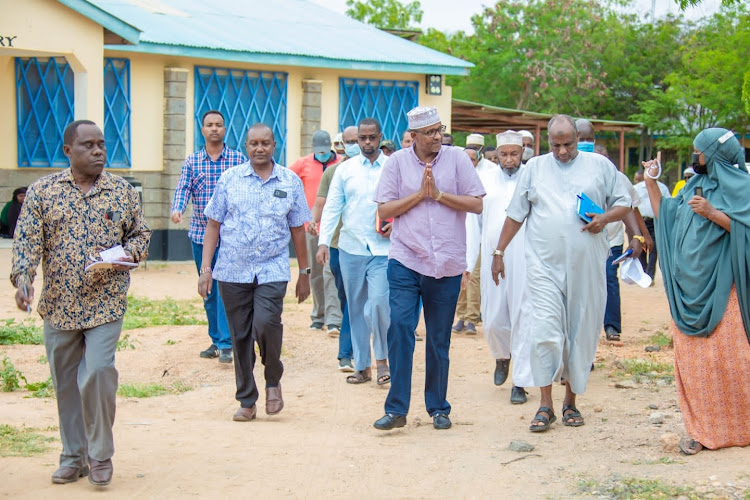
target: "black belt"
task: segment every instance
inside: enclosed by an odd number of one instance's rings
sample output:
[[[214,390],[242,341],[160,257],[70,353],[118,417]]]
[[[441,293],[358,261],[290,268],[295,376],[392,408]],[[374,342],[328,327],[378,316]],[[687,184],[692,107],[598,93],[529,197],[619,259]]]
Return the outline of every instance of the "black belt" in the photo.
[[[645,221],[652,221],[655,219],[652,217],[642,217],[645,223]]]

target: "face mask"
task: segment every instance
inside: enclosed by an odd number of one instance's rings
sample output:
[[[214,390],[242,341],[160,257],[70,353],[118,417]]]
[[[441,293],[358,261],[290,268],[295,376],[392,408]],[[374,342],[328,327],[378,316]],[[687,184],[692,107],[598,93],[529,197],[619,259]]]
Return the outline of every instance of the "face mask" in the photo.
[[[526,162],[534,156],[534,151],[532,148],[528,147],[524,147],[523,149],[522,156],[522,162]]]
[[[346,144],[345,147],[345,151],[346,155],[350,158],[352,158],[359,155],[361,151],[358,143],[355,143],[351,144]]]
[[[331,151],[324,153],[315,153],[314,155],[315,159],[321,163],[325,163],[329,161],[332,155]]]
[[[594,149],[595,143],[591,141],[580,141],[577,145],[577,149],[580,151],[593,153]]]
[[[700,153],[693,153],[691,160],[692,164],[691,165],[696,174],[700,174],[704,175],[707,174],[707,165],[702,165],[698,162],[700,162]]]

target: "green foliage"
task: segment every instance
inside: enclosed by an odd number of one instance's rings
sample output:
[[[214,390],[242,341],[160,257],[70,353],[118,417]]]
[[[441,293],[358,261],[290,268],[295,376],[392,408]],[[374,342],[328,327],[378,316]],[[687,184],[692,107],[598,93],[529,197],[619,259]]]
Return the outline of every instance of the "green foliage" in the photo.
[[[646,500],[667,499],[682,497],[692,500],[702,498],[693,488],[684,486],[677,486],[658,480],[634,478],[624,478],[619,480],[602,483],[593,480],[579,481],[578,486],[579,492],[592,495],[601,496],[615,500],[638,499]]]
[[[192,390],[192,387],[180,381],[175,381],[170,386],[166,386],[159,384],[144,384],[140,383],[128,384],[120,384],[117,391],[117,395],[124,397],[137,398],[144,398],[168,395],[171,394],[178,394]]]
[[[47,443],[52,442],[54,438],[38,434],[34,428],[18,428],[5,424],[0,424],[0,456],[30,456],[46,452],[48,449]]]
[[[679,5],[682,10],[684,10],[692,6],[696,6],[702,3],[704,0],[674,0]],[[740,4],[742,0],[722,0],[722,5],[729,6],[736,4]]]
[[[2,361],[2,368],[0,371],[0,389],[4,392],[11,392],[21,388],[21,380],[26,384],[26,379],[22,373],[18,370],[15,367],[9,358],[4,357]]]
[[[127,349],[134,350],[136,347],[134,342],[137,342],[131,339],[129,334],[125,334],[118,339],[117,344],[116,350],[118,351],[129,350]]]
[[[128,308],[123,320],[123,329],[127,330],[145,327],[171,325],[199,325],[206,324],[206,319],[202,308],[198,307],[194,301],[182,300],[177,300],[170,298],[159,300],[128,296]]]
[[[51,376],[48,379],[42,382],[32,383],[27,383],[25,387],[28,391],[32,392],[31,397],[38,398],[50,398],[54,396],[54,388]]]
[[[43,332],[42,327],[38,325],[31,319],[27,318],[20,322],[12,319],[0,320],[4,322],[0,324],[0,345],[24,344],[25,345],[39,345],[43,344]]]
[[[659,330],[655,332],[655,334],[651,336],[647,342],[648,345],[653,345],[663,347],[673,347],[673,341],[672,337]]]
[[[415,24],[421,23],[423,12],[419,1],[413,1],[405,4],[395,0],[371,0],[367,1],[355,0],[347,0],[346,4],[348,8],[346,12],[349,17],[382,29],[413,29]]]
[[[655,460],[649,460],[637,459],[631,462],[634,465],[663,465],[682,464],[686,462],[680,460],[676,460],[671,457],[662,457]]]
[[[665,363],[649,359],[644,359],[637,358],[633,359],[624,359],[615,363],[615,365],[618,369],[615,373],[615,377],[632,377],[636,382],[640,382],[644,378],[650,380],[663,379],[671,382],[674,377],[674,367],[672,363]]]

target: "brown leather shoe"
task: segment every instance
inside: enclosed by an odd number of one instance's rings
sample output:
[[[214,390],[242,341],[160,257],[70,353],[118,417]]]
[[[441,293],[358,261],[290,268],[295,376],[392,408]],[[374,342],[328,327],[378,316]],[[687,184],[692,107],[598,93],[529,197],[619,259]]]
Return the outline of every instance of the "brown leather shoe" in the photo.
[[[234,413],[233,420],[236,421],[243,422],[250,421],[256,418],[257,410],[256,405],[249,408],[241,407]]]
[[[64,484],[74,482],[78,480],[78,478],[87,476],[89,473],[89,466],[78,467],[68,466],[61,466],[58,470],[54,472],[51,478],[52,482],[56,484]]]
[[[112,459],[108,459],[104,461],[99,461],[89,458],[90,467],[89,482],[96,486],[107,486],[111,481],[113,473]]]
[[[282,397],[281,387],[280,385],[276,387],[266,387],[266,413],[269,415],[275,415],[281,412],[284,406],[283,398]]]

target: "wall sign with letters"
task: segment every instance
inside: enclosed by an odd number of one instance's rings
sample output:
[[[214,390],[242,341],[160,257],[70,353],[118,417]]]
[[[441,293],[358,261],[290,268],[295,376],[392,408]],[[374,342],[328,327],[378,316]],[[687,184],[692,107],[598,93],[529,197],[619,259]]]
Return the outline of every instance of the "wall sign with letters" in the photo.
[[[13,47],[13,43],[17,36],[1,35],[0,36],[0,47]]]

